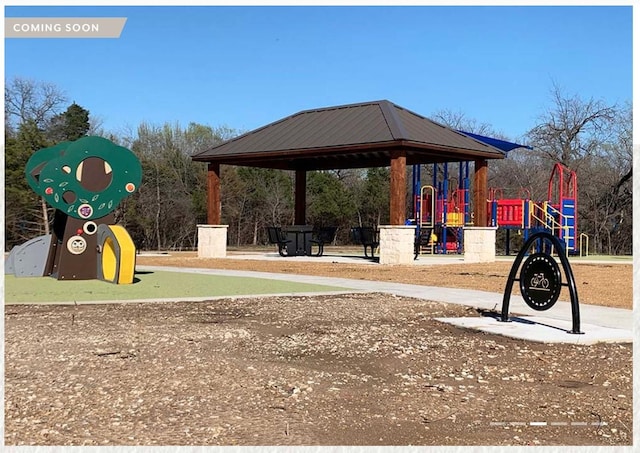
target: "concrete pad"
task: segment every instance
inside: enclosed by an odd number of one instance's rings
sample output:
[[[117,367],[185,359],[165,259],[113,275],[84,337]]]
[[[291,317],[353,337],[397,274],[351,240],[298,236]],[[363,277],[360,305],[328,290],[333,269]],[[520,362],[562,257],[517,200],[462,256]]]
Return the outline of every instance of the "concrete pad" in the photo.
[[[175,272],[200,273],[294,281],[306,283],[327,285],[353,289],[358,291],[381,292],[420,299],[468,306],[491,311],[501,310],[503,295],[484,291],[416,285],[379,281],[349,279],[334,277],[322,277],[309,275],[230,270],[209,269],[203,268],[181,268],[157,266],[138,266],[139,270],[165,270]],[[580,308],[581,325],[593,324],[614,329],[627,331],[630,339],[632,335],[634,315],[632,310],[593,305],[583,304]],[[544,312],[544,319],[548,318],[570,322],[572,316],[570,303],[565,301],[558,301],[551,309]],[[509,313],[513,316],[533,311],[525,303],[520,295],[512,295]]]
[[[489,333],[501,335],[513,338],[544,343],[564,343],[582,345],[587,345],[599,343],[633,343],[633,334],[628,330],[611,328],[581,323],[580,329],[584,334],[571,334],[572,324],[568,321],[536,316],[526,316],[510,317],[510,322],[500,322],[496,317],[488,316],[481,317],[445,318],[435,318],[439,321],[460,327],[478,330]]]

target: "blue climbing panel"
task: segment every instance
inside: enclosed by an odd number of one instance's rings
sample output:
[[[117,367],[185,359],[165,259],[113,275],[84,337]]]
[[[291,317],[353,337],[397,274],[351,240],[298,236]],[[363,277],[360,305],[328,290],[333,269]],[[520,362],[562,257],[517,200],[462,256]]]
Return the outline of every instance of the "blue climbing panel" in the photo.
[[[573,199],[567,198],[562,200],[561,210],[563,219],[563,225],[566,225],[568,227],[563,234],[564,234],[563,238],[569,250],[575,250],[576,230],[576,224],[575,219],[576,213],[575,200]]]

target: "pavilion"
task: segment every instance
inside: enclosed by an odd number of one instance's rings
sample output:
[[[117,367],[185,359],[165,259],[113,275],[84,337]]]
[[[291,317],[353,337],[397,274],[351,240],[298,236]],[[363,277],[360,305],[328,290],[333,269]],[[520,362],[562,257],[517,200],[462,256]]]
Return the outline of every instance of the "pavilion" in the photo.
[[[220,165],[230,165],[291,170],[295,172],[295,224],[304,224],[306,215],[306,172],[315,170],[383,167],[390,166],[390,231],[405,229],[407,188],[406,165],[471,161],[475,163],[473,181],[474,227],[487,228],[486,201],[488,197],[488,159],[504,159],[506,153],[499,146],[499,140],[454,130],[386,100],[361,103],[305,110],[239,136],[211,148],[192,155],[193,161],[208,162],[207,205],[207,221],[209,225],[219,225],[221,221],[220,182]],[[385,245],[381,230],[380,256],[383,263]],[[401,259],[391,258],[391,262],[406,262],[406,250]],[[408,233],[400,233],[408,238]]]

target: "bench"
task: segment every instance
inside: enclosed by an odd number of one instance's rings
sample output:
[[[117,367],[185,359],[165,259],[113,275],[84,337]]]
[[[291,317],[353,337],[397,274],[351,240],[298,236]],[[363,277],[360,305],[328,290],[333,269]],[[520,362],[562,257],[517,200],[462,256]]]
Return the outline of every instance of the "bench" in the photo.
[[[267,227],[268,239],[269,243],[274,244],[278,246],[278,252],[282,257],[288,256],[286,248],[287,244],[291,242],[291,240],[287,239],[285,234],[280,227]]]
[[[318,251],[314,256],[322,256],[324,249],[324,245],[331,243],[334,241],[337,229],[337,227],[321,227],[315,230],[314,230],[311,242],[318,246]]]
[[[364,251],[365,257],[370,258],[374,258],[375,249],[379,246],[378,231],[373,227],[351,227],[351,235],[353,242],[360,243],[364,247]],[[369,247],[371,250],[371,256],[368,255],[367,250]]]

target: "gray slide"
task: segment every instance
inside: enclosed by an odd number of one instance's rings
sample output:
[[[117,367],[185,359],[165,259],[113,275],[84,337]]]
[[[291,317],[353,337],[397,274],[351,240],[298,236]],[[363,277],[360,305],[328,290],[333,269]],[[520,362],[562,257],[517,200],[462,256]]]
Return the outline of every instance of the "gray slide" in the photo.
[[[13,248],[5,261],[5,274],[13,274],[17,277],[40,277],[44,276],[46,263],[51,241],[51,235],[44,235],[32,239],[20,245]]]

